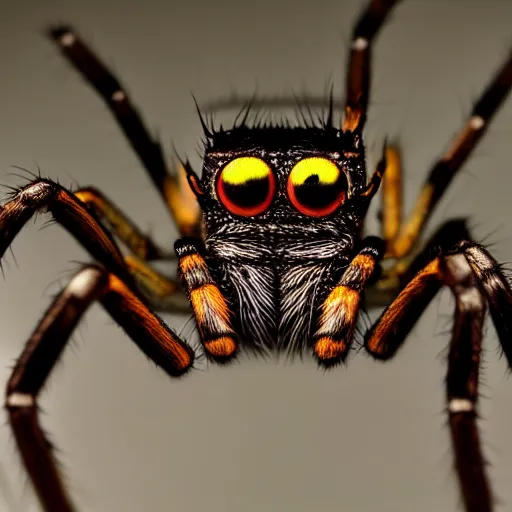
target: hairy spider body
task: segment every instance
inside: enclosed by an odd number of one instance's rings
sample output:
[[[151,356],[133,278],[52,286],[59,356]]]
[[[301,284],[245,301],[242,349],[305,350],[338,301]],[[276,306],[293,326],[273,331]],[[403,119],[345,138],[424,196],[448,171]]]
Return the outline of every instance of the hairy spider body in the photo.
[[[198,199],[204,215],[204,226],[206,258],[215,280],[232,305],[235,328],[242,347],[262,352],[271,351],[301,353],[311,347],[314,328],[320,306],[349,263],[360,240],[362,223],[368,202],[360,199],[366,183],[366,174],[362,144],[352,136],[344,137],[341,131],[327,125],[321,128],[270,128],[252,129],[246,126],[238,126],[231,130],[212,135],[205,153],[205,159]],[[276,189],[271,205],[259,216],[243,218],[228,211],[219,200],[215,185],[221,170],[238,155],[260,159],[268,164],[275,175]],[[322,158],[332,162],[345,173],[339,186],[350,198],[343,207],[327,217],[306,216],[290,204],[287,192],[288,177],[295,164],[308,158]],[[309,196],[317,198],[329,191],[315,184],[307,186]],[[254,184],[245,185],[246,192],[257,197],[258,185],[256,179]]]
[[[311,354],[325,368],[344,362],[353,341],[359,312],[364,303],[390,303],[364,336],[364,347],[375,359],[391,359],[440,288],[449,287],[455,299],[454,326],[451,339],[446,384],[447,410],[462,498],[467,512],[493,511],[493,502],[482,456],[476,420],[483,323],[488,309],[508,363],[512,367],[512,292],[500,266],[483,246],[473,241],[464,220],[447,221],[424,245],[419,243],[427,220],[458,170],[472,151],[512,86],[512,59],[508,59],[483,92],[456,141],[433,166],[408,220],[402,218],[400,149],[396,146],[384,147],[381,160],[368,180],[363,139],[369,97],[371,44],[396,2],[392,0],[371,0],[352,33],[343,119],[339,127],[334,126],[332,102],[325,119],[306,121],[302,125],[249,123],[250,103],[230,130],[216,129],[201,118],[206,140],[203,168],[200,179],[187,162],[172,171],[167,168],[159,143],[150,135],[124,88],[70,26],[53,27],[48,35],[107,104],[173,216],[181,236],[175,245],[182,290],[175,279],[157,272],[150,263],[170,257],[99,191],[89,187],[72,192],[52,181],[36,177],[28,186],[15,190],[0,211],[0,257],[33,214],[46,211],[85,247],[97,263],[83,267],[52,303],[28,341],[13,370],[6,392],[6,407],[22,458],[45,511],[69,512],[74,509],[50,447],[40,427],[36,399],[88,305],[97,300],[142,351],[170,376],[179,377],[192,368],[196,354],[190,345],[160,319],[152,310],[183,311],[183,290],[191,306],[204,352],[212,360],[223,363],[232,360],[241,348],[259,353]],[[363,225],[370,202],[383,182],[382,237],[364,237]],[[128,255],[119,249],[117,239],[125,244]]]

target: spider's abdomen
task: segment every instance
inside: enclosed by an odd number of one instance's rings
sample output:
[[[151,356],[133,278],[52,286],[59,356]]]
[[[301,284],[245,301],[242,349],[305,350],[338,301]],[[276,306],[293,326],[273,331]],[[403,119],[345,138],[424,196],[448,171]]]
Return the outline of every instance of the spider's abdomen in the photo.
[[[266,352],[283,351],[289,353],[300,353],[310,342],[320,304],[348,264],[354,247],[354,238],[348,230],[316,229],[312,226],[283,226],[267,229],[263,232],[253,228],[242,233],[240,229],[226,231],[207,238],[206,245],[210,262],[215,269],[216,279],[223,293],[229,298],[233,316],[233,322],[243,348],[250,348]]]

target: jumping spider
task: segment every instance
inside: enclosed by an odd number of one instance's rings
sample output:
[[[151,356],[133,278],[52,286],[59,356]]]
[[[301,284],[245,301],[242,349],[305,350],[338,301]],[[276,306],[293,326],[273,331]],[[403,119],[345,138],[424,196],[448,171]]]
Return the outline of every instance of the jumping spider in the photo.
[[[377,359],[391,359],[437,291],[447,284],[455,296],[456,308],[448,361],[447,406],[457,469],[466,510],[473,512],[493,509],[477,432],[476,407],[483,321],[488,309],[508,363],[512,365],[512,293],[499,265],[485,248],[472,240],[465,221],[447,221],[423,246],[418,244],[426,222],[451,181],[480,138],[512,86],[512,63],[510,59],[500,68],[474,106],[460,135],[432,169],[410,216],[402,220],[401,160],[398,148],[386,145],[379,163],[367,179],[363,134],[369,97],[370,51],[375,37],[396,1],[373,0],[360,17],[353,32],[347,76],[346,99],[341,127],[335,124],[332,105],[323,118],[305,117],[303,125],[273,124],[257,119],[249,123],[250,103],[230,128],[219,130],[202,118],[205,141],[204,166],[200,177],[185,160],[175,171],[167,168],[158,142],[148,132],[125,90],[70,26],[55,26],[48,32],[63,53],[105,100],[170,210],[182,236],[175,245],[182,285],[192,307],[204,351],[209,360],[227,364],[242,350],[263,354],[311,355],[325,368],[341,364],[349,352],[364,294],[389,297],[391,303],[365,336],[365,348]],[[35,212],[46,210],[88,250],[97,263],[81,269],[48,309],[14,368],[6,393],[6,407],[23,460],[45,510],[66,511],[73,509],[48,445],[44,442],[37,415],[37,396],[86,308],[97,299],[146,355],[171,376],[181,376],[193,367],[194,350],[151,311],[156,307],[181,308],[180,283],[151,269],[151,262],[168,256],[99,191],[90,187],[71,192],[50,180],[39,178],[13,193],[0,212],[0,254],[4,254],[18,232]],[[370,202],[383,183],[382,238],[362,236],[363,225]],[[121,240],[132,253],[126,257],[118,248],[115,239]]]

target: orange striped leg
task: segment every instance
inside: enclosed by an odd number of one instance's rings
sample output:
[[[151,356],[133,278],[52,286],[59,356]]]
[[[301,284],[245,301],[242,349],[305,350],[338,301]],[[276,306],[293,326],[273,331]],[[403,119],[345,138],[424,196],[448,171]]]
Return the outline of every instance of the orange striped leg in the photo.
[[[175,248],[178,259],[178,268],[194,314],[203,346],[208,356],[219,362],[226,362],[236,355],[238,348],[238,340],[231,322],[231,312],[227,301],[212,277],[205,259],[199,253],[200,242],[190,238],[182,238],[175,243]]]
[[[61,355],[81,317],[93,302],[99,301],[117,323],[149,358],[171,376],[180,376],[192,367],[194,356],[192,349],[164,324],[162,320],[152,313],[119,277],[97,266],[88,266],[76,274],[69,284],[56,298],[48,309],[27,343],[13,370],[6,389],[6,406],[16,441],[26,469],[31,479],[44,510],[48,512],[70,512],[74,509],[61,476],[52,448],[39,424],[37,398]]]
[[[376,358],[388,359],[394,355],[416,323],[420,314],[424,310],[441,287],[442,283],[442,276],[439,266],[439,259],[436,258],[423,268],[405,287],[398,296],[384,312],[376,324],[367,335],[365,345],[369,352]]]
[[[365,240],[365,245],[349,265],[345,271],[340,281],[329,294],[321,307],[321,311],[313,339],[313,351],[320,364],[325,367],[333,366],[345,360],[352,341],[353,335],[357,320],[361,298],[361,293],[366,286],[384,252],[384,242],[376,237],[370,237]]]

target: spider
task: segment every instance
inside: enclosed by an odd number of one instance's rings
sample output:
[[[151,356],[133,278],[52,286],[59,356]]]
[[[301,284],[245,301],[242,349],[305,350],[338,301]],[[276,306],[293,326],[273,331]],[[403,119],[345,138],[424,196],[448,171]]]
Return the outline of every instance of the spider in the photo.
[[[405,324],[390,324],[396,337],[387,342],[381,323],[368,334],[365,345],[378,357],[391,356],[412,326],[410,322],[444,282],[454,290],[458,305],[452,346],[461,350],[451,350],[448,409],[466,510],[487,510],[491,505],[478,445],[464,437],[464,429],[475,429],[476,378],[469,351],[478,352],[484,305],[487,301],[507,357],[507,318],[500,313],[510,307],[510,292],[494,261],[484,248],[472,242],[464,222],[451,222],[442,227],[426,246],[400,249],[403,238],[397,235],[400,202],[392,178],[400,174],[396,148],[386,148],[381,162],[367,183],[364,179],[364,155],[361,135],[365,119],[368,93],[364,79],[369,46],[388,13],[386,2],[372,2],[354,33],[346,108],[341,133],[328,116],[317,125],[291,131],[279,127],[257,129],[246,126],[242,115],[235,130],[213,132],[205,123],[206,165],[200,180],[187,163],[173,177],[164,175],[154,148],[140,131],[132,142],[175,216],[181,233],[186,236],[177,247],[179,262],[196,314],[207,354],[219,362],[229,361],[237,347],[263,352],[312,353],[323,366],[335,365],[347,356],[363,288],[393,297],[402,288],[400,308],[392,305],[383,315],[416,313],[402,317]],[[2,209],[3,251],[7,247],[22,221],[39,207],[48,207],[57,219],[82,241],[101,265],[81,270],[63,293],[70,300],[58,299],[41,325],[51,326],[38,341],[40,347],[67,339],[67,321],[74,322],[91,299],[101,296],[102,302],[147,354],[171,374],[179,374],[190,367],[192,352],[146,310],[146,304],[161,304],[155,298],[177,298],[177,283],[149,269],[145,262],[166,255],[147,237],[138,231],[108,200],[93,189],[76,191],[74,196],[46,180],[39,180],[24,188]],[[6,400],[17,440],[40,497],[47,510],[67,510],[71,506],[53,478],[51,452],[33,446],[29,436],[37,430],[35,397],[58,354],[44,350],[42,355],[15,369]],[[491,84],[484,101],[468,120],[465,144],[455,143],[459,150],[471,149],[510,86],[510,62]],[[257,289],[262,295],[278,275],[283,290],[288,286],[293,301],[280,298],[279,329],[275,318],[262,323],[254,317],[262,309],[251,293],[251,280],[266,276]],[[383,240],[360,238],[360,225],[383,172],[385,207],[383,211]],[[61,29],[51,33],[68,57],[86,56],[86,48],[71,28]],[[187,178],[205,214],[205,249],[197,237],[196,208],[179,184],[178,175]],[[116,85],[103,93],[115,110],[130,106],[126,92]],[[125,262],[102,226],[102,220],[136,254]],[[79,308],[75,315],[60,319],[55,316],[56,304]],[[441,182],[450,172],[446,166],[434,181],[436,200],[448,183]],[[226,245],[224,226],[234,226],[234,249]],[[28,459],[35,455],[48,460],[45,472]],[[492,294],[478,279],[490,269],[494,272],[489,280]],[[380,260],[399,264],[385,268],[382,276],[376,273]],[[428,215],[412,214],[410,221],[423,225]],[[157,340],[144,330],[149,326],[160,331]],[[410,238],[414,247],[421,230],[416,226]],[[164,340],[170,343],[163,351],[150,351]],[[301,301],[291,294],[301,287],[306,289]],[[106,71],[87,67],[93,78]],[[240,240],[238,227],[252,226]],[[219,317],[224,322],[220,332],[211,330],[219,325]],[[255,256],[258,272],[251,276]],[[324,254],[327,246],[338,257]],[[255,245],[266,254],[254,255]],[[404,259],[416,249],[412,262]],[[265,228],[258,241],[256,230]],[[141,128],[137,118],[131,128]],[[244,178],[249,183],[241,187],[239,181]],[[286,275],[295,282],[286,285]],[[277,253],[269,255],[268,245]]]

